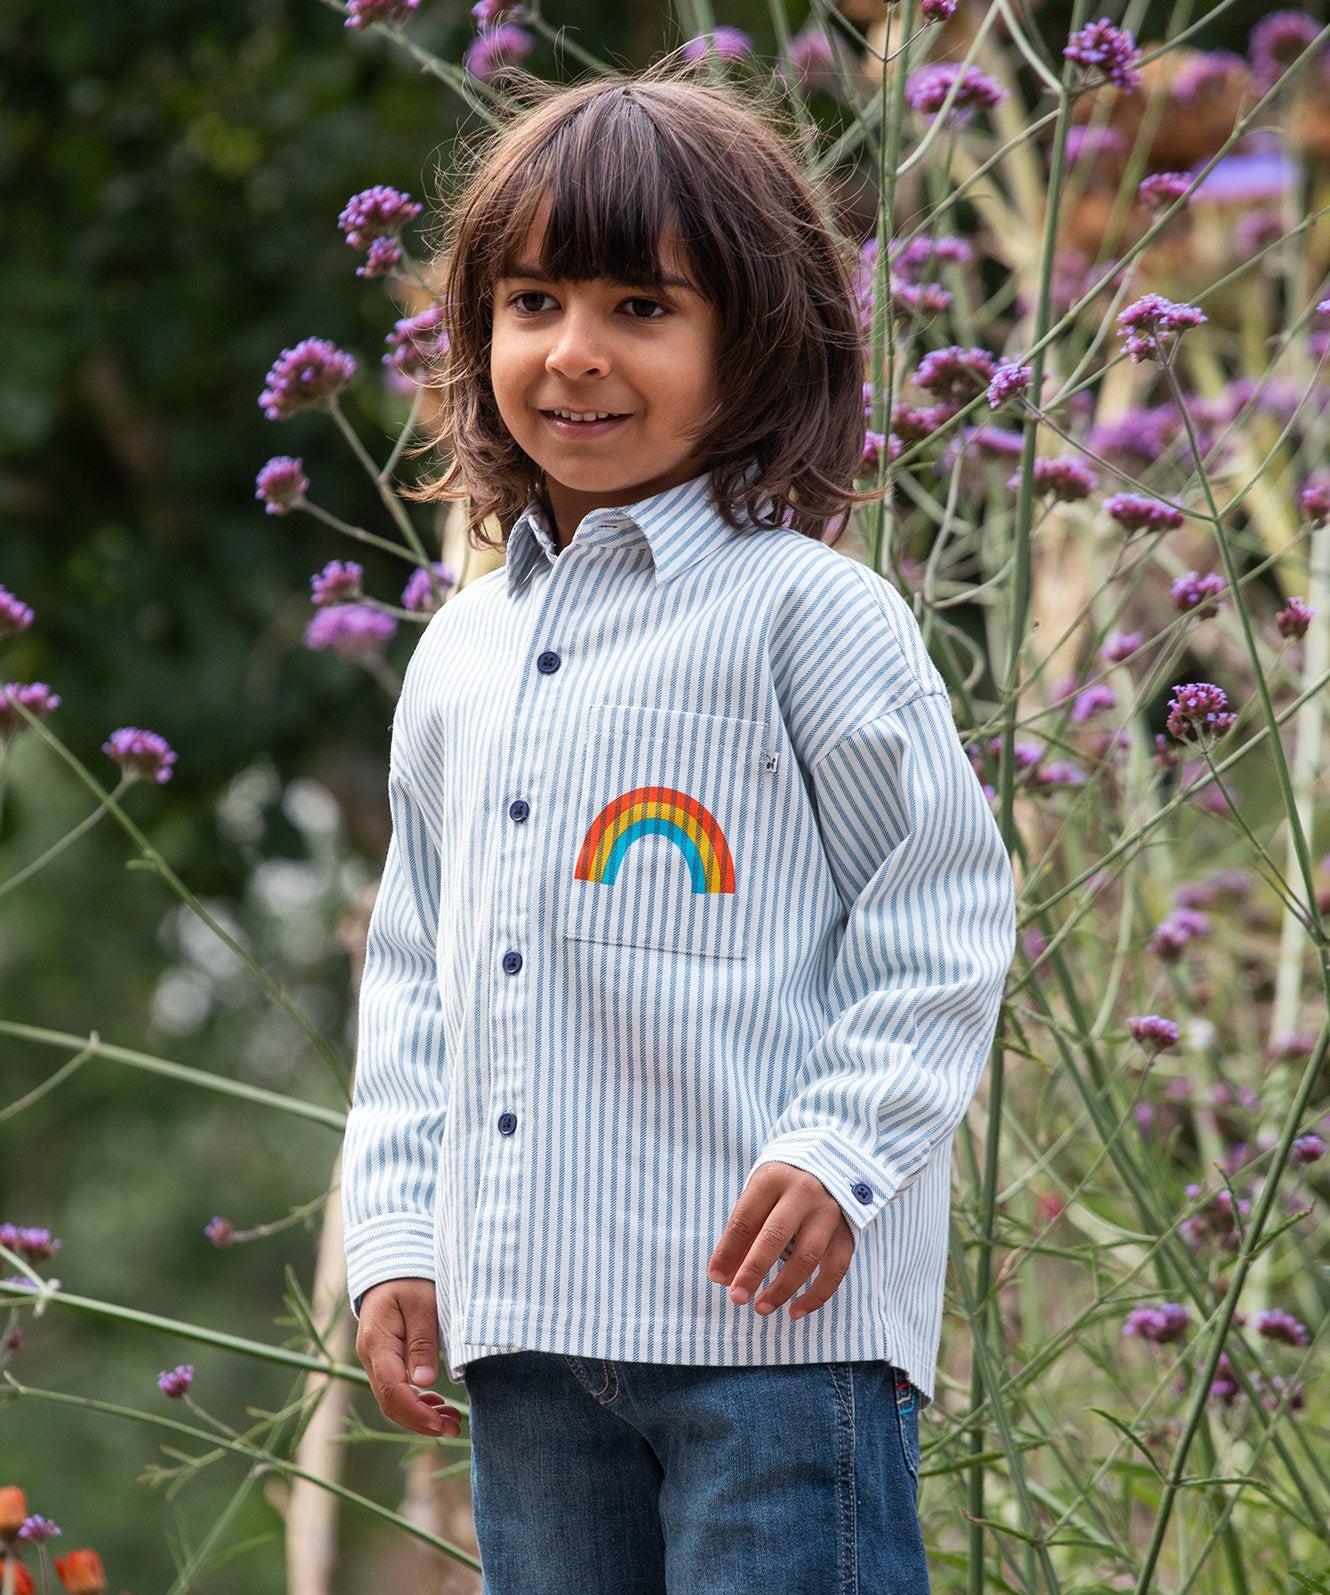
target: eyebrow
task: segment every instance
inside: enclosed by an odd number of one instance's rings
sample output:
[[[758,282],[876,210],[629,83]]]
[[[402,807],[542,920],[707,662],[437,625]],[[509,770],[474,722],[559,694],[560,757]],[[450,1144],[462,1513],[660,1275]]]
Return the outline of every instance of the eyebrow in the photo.
[[[555,281],[536,263],[515,261],[508,264],[501,272],[501,277],[526,279],[542,282],[551,282]],[[687,279],[671,273],[662,273],[652,283],[641,285],[645,287],[662,286],[700,293],[695,284]]]

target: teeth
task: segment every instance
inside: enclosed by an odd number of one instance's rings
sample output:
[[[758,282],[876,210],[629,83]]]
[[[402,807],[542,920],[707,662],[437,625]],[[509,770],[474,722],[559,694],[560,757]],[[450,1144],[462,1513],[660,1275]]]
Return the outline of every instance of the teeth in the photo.
[[[613,418],[613,412],[589,412],[585,413],[573,412],[568,410],[556,409],[552,413],[560,417],[574,421],[590,421]]]

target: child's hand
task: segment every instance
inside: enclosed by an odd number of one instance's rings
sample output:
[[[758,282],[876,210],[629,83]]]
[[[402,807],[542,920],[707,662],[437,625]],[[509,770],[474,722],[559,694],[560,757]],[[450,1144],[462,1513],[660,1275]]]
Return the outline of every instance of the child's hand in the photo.
[[[431,1384],[436,1377],[438,1354],[437,1312],[434,1282],[425,1279],[405,1278],[381,1283],[368,1289],[361,1302],[356,1350],[384,1416],[400,1426],[430,1437],[460,1434],[461,1414],[434,1391],[419,1391],[413,1387]]]
[[[829,1300],[849,1269],[855,1246],[854,1233],[837,1202],[818,1178],[790,1165],[773,1162],[758,1167],[736,1204],[708,1266],[708,1278],[714,1283],[729,1284],[731,1298],[738,1304],[744,1304],[793,1239],[790,1255],[776,1278],[753,1304],[756,1311],[765,1315],[783,1304],[818,1270],[816,1282],[789,1311],[791,1320],[807,1315]]]

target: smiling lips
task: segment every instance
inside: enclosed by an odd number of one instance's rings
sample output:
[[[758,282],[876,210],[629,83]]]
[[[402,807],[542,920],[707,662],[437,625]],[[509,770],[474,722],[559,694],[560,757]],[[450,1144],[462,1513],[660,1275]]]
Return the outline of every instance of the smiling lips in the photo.
[[[540,410],[541,415],[556,434],[565,437],[591,438],[599,436],[611,430],[622,420],[627,419],[626,414],[600,411],[577,411],[565,409]]]

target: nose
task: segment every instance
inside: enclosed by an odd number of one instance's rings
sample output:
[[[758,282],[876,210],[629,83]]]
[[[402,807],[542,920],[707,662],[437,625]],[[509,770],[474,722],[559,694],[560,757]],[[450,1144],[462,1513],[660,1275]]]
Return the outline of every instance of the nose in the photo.
[[[579,303],[574,295],[561,314],[545,363],[547,370],[564,377],[604,376],[608,371],[610,362],[600,318],[592,307]]]

